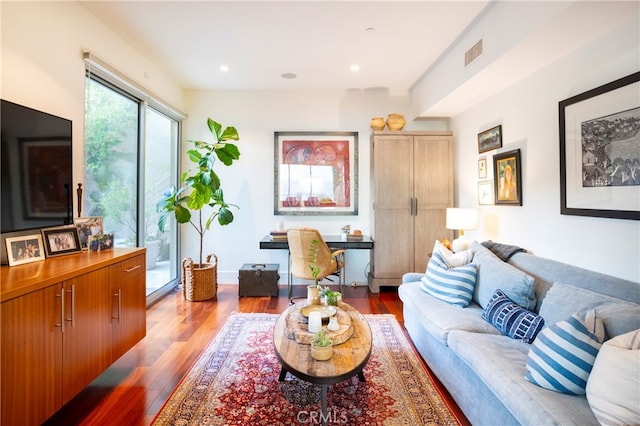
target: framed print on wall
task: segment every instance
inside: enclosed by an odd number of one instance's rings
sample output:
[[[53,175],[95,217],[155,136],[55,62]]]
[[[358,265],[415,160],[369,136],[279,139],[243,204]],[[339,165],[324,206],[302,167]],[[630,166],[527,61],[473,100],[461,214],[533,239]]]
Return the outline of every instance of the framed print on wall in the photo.
[[[493,155],[494,178],[495,205],[513,205],[522,206],[522,178],[520,149]]]
[[[358,132],[274,132],[274,215],[358,215],[358,175],[357,171],[358,159]]]
[[[486,179],[487,177],[487,161],[486,157],[481,157],[478,161],[478,178],[481,179]]]
[[[10,237],[6,238],[7,255],[10,266],[44,260],[45,256],[41,235],[38,234],[15,237]]]
[[[478,149],[479,153],[481,153],[496,149],[502,147],[502,127],[503,126],[499,125],[484,131],[478,134]]]
[[[42,229],[42,233],[46,255],[48,257],[64,255],[82,251],[77,228],[74,224],[69,226],[65,226]]]
[[[640,220],[640,71],[559,102],[561,214]]]
[[[493,198],[493,185],[491,180],[485,180],[487,181],[482,181],[478,183],[478,205],[494,205]]]

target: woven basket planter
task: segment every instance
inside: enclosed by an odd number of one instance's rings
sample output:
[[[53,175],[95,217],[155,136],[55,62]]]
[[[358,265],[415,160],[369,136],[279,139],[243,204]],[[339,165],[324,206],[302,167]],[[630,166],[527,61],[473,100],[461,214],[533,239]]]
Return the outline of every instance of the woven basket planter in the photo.
[[[217,295],[217,265],[218,261],[217,256],[213,254],[209,254],[206,259],[206,263],[197,267],[191,258],[185,258],[182,262],[182,270],[183,292],[185,299],[192,301],[201,301],[215,299]],[[213,263],[211,260],[213,257]]]

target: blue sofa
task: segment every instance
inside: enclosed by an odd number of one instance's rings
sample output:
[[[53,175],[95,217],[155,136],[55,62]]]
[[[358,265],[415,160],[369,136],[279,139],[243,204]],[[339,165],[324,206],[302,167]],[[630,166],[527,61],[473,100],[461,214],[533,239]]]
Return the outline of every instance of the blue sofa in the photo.
[[[422,273],[406,273],[398,292],[403,303],[404,325],[417,349],[430,368],[444,385],[472,424],[477,425],[599,425],[584,395],[572,395],[555,392],[535,385],[525,379],[527,357],[531,345],[504,335],[495,327],[481,317],[487,296],[495,288],[508,289],[521,295],[531,310],[544,318],[546,327],[579,311],[595,308],[602,317],[609,338],[640,328],[640,284],[594,272],[540,257],[521,251],[514,254],[505,262],[482,244],[474,242],[471,247],[473,263],[477,265],[477,284],[471,305],[463,308],[446,303],[421,290]],[[522,286],[524,281],[532,283],[530,293]]]

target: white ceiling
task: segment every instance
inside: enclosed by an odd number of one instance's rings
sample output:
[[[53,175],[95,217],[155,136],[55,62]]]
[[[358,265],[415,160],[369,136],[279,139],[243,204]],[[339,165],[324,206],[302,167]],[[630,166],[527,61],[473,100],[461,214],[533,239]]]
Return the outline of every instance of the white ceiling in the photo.
[[[392,92],[407,91],[473,21],[487,5],[488,1],[299,1],[237,1],[80,1],[82,5],[135,48],[159,66],[184,89],[250,89],[387,89]],[[297,74],[295,79],[282,79],[284,72]],[[352,72],[349,68],[356,63],[360,71]],[[228,65],[229,72],[220,71],[220,65]]]

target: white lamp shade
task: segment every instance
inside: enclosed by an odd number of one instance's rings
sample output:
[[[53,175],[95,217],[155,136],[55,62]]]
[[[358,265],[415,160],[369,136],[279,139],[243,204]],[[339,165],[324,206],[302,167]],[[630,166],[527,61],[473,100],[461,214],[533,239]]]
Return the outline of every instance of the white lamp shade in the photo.
[[[473,208],[447,208],[446,213],[446,229],[459,230],[459,237],[452,241],[452,251],[456,253],[466,250],[469,247],[470,243],[464,236],[464,230],[476,229],[477,225],[477,210]]]
[[[473,208],[446,208],[446,228],[454,230],[469,230],[476,229],[477,225],[477,210]]]

